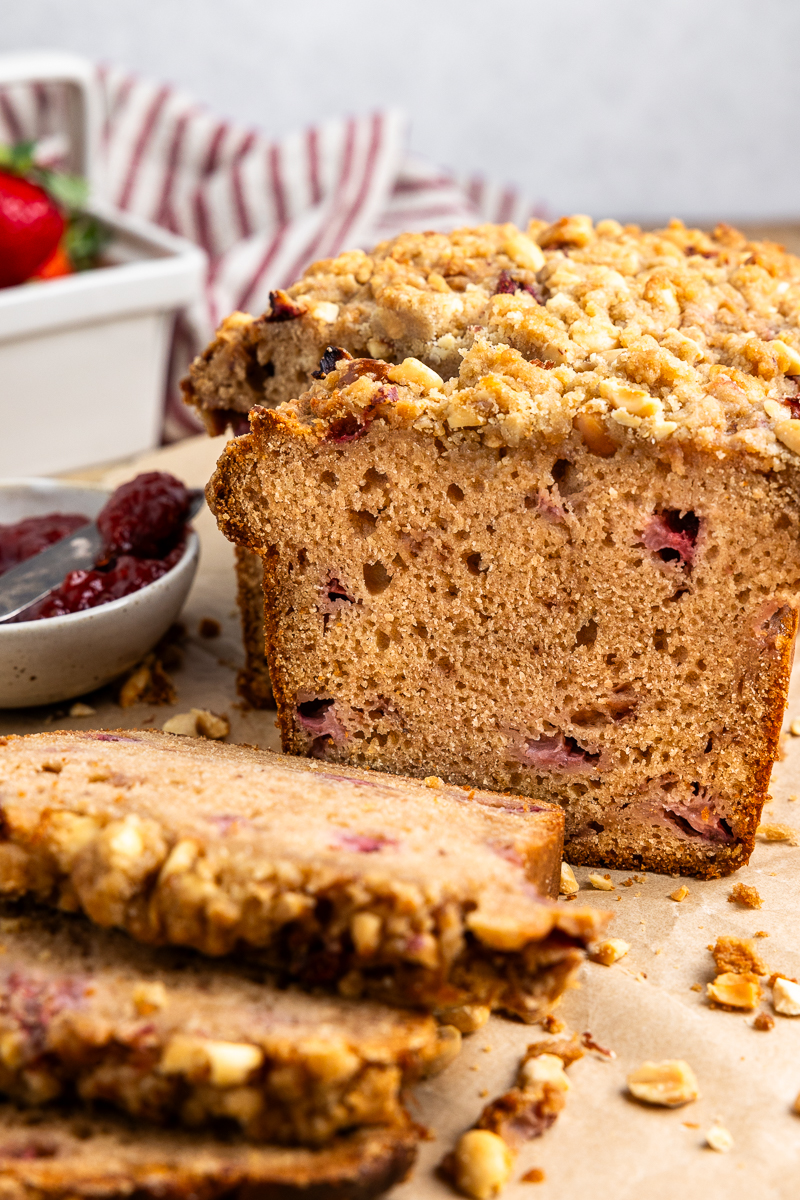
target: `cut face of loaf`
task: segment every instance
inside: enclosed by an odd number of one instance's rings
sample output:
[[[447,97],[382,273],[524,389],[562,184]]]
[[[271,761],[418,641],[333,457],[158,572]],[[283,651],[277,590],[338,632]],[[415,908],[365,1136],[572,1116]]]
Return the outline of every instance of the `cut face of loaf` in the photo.
[[[249,749],[137,731],[34,735],[0,740],[0,805],[4,840],[0,844],[0,880],[6,895],[32,895],[63,910],[81,910],[99,925],[123,928],[143,943],[190,946],[210,956],[249,951],[303,983],[337,985],[341,993],[445,1010],[468,1004],[500,1007],[536,1020],[561,993],[583,957],[583,946],[604,927],[607,915],[551,903],[559,873],[563,822],[559,809],[513,798],[313,764]]]
[[[565,810],[568,861],[715,876],[748,861],[777,743],[788,682],[800,578],[800,516],[796,459],[780,439],[788,422],[763,385],[766,407],[742,401],[743,392],[674,409],[665,434],[664,401],[611,375],[608,367],[545,370],[511,349],[483,344],[469,351],[456,384],[429,383],[421,366],[347,362],[295,404],[253,416],[253,433],[230,443],[208,491],[224,533],[263,555],[270,667],[285,747],[290,753],[497,789],[556,802]]]
[[[32,1112],[0,1105],[0,1185],[7,1200],[63,1200],[68,1197],[90,1200],[121,1200],[132,1196],[147,1200],[243,1200],[256,1196],[269,1200],[372,1200],[406,1177],[415,1159],[419,1131],[413,1126],[358,1131],[319,1149],[260,1146],[176,1130],[147,1129],[126,1120],[49,1107]]]
[[[233,1124],[251,1141],[318,1145],[357,1127],[405,1124],[400,1088],[454,1058],[461,1042],[457,1030],[438,1028],[433,1018],[361,1001],[307,996],[295,990],[279,990],[258,972],[227,963],[214,965],[190,953],[140,947],[122,934],[99,930],[80,918],[41,910],[22,916],[7,904],[0,909],[0,1092],[26,1106],[76,1095],[85,1101],[101,1101],[153,1123],[201,1126],[222,1120]]]

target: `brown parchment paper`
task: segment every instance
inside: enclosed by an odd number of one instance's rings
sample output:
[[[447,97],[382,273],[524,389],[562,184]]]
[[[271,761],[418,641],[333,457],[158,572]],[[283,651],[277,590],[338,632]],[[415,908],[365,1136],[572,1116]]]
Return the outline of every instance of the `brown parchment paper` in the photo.
[[[522,1150],[505,1196],[510,1200],[586,1197],[620,1200],[768,1200],[800,1196],[800,1118],[790,1110],[800,1088],[800,1019],[776,1016],[772,1032],[755,1032],[752,1016],[708,1008],[704,986],[713,976],[713,961],[707,947],[720,934],[751,936],[760,929],[770,934],[755,943],[770,968],[800,979],[800,847],[759,841],[749,865],[729,880],[702,882],[652,875],[630,887],[620,886],[630,873],[609,872],[616,890],[597,892],[588,883],[589,868],[575,869],[582,889],[576,902],[613,910],[612,935],[630,942],[629,954],[610,968],[587,962],[578,988],[565,997],[557,1013],[573,1032],[587,1032],[617,1056],[610,1061],[590,1053],[568,1071],[573,1085],[564,1111],[552,1129]],[[169,716],[196,706],[227,713],[232,722],[231,740],[279,750],[273,712],[246,712],[238,703],[234,678],[242,660],[231,546],[220,536],[207,509],[196,520],[202,548],[199,571],[182,618],[188,634],[184,665],[172,674],[179,693],[177,706],[118,708],[110,688],[87,699],[97,710],[95,717],[68,718],[69,704],[42,709],[0,712],[0,733],[23,733],[56,728],[160,727]],[[453,1194],[434,1174],[436,1164],[488,1101],[511,1086],[522,1051],[543,1031],[496,1017],[465,1041],[462,1056],[439,1077],[415,1089],[412,1114],[432,1131],[433,1140],[423,1143],[414,1176],[391,1193],[392,1200],[436,1200]],[[697,1102],[675,1110],[648,1108],[625,1097],[625,1075],[645,1059],[685,1058],[697,1074],[701,1095]],[[200,437],[113,469],[103,479],[114,485],[142,469],[170,469],[194,487],[206,482],[225,440]],[[776,765],[765,820],[800,826],[800,739],[785,736],[783,760]],[[704,1132],[719,1117],[736,1142],[729,1154],[719,1154],[704,1146]],[[763,900],[762,910],[748,910],[727,901],[736,880],[756,886]],[[794,674],[785,725],[800,714],[800,670]],[[223,627],[220,638],[205,641],[197,633],[202,617],[215,617]],[[533,1165],[544,1170],[546,1180],[537,1184],[519,1182]],[[668,898],[683,881],[690,895],[680,904]],[[772,1013],[768,988],[761,1008]]]

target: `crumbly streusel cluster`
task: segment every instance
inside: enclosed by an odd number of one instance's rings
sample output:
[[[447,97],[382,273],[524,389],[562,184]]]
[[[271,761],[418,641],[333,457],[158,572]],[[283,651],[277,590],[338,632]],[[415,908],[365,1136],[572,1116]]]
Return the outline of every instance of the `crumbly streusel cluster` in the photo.
[[[315,312],[323,304],[334,325],[377,319],[386,337],[424,342],[427,363],[459,353],[463,360],[457,378],[443,380],[432,367],[407,360],[376,381],[343,364],[312,390],[298,411],[333,420],[337,414],[380,415],[392,423],[413,423],[432,432],[477,429],[490,442],[513,444],[534,434],[557,440],[573,425],[597,453],[611,453],[628,432],[655,442],[726,453],[753,453],[777,463],[800,446],[800,260],[769,243],[753,243],[724,225],[711,236],[675,221],[656,233],[573,215],[550,225],[532,221],[526,235],[509,225],[460,230],[451,235],[409,234],[378,247],[371,257],[358,250],[313,266],[290,293],[295,302]],[[375,336],[366,347],[374,358],[389,357],[390,345]]]

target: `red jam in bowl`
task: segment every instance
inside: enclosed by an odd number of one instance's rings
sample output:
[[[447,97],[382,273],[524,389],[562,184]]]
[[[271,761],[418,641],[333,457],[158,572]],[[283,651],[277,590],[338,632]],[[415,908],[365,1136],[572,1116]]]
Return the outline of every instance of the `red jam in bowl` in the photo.
[[[138,476],[115,491],[99,514],[97,524],[103,539],[103,548],[94,569],[71,571],[60,585],[17,617],[16,621],[31,621],[83,611],[134,593],[164,575],[178,562],[184,551],[190,494],[183,484],[172,476],[162,472],[151,472]],[[74,532],[89,521],[87,517],[75,514],[50,514],[43,517],[29,518],[12,525],[0,525],[0,574]]]

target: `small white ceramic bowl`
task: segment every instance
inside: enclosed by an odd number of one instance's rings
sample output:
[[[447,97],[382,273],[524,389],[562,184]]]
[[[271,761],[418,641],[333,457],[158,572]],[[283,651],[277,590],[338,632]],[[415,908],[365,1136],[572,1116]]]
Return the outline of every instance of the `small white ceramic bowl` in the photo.
[[[31,622],[0,624],[0,708],[28,707],[67,700],[85,694],[105,684],[135,665],[160,639],[179,615],[193,581],[199,557],[199,543],[196,533],[190,532],[184,554],[176,565],[161,578],[130,595],[89,610]],[[110,493],[102,488],[48,479],[0,480],[0,524],[5,524],[53,512],[78,512],[92,519],[98,515]]]

